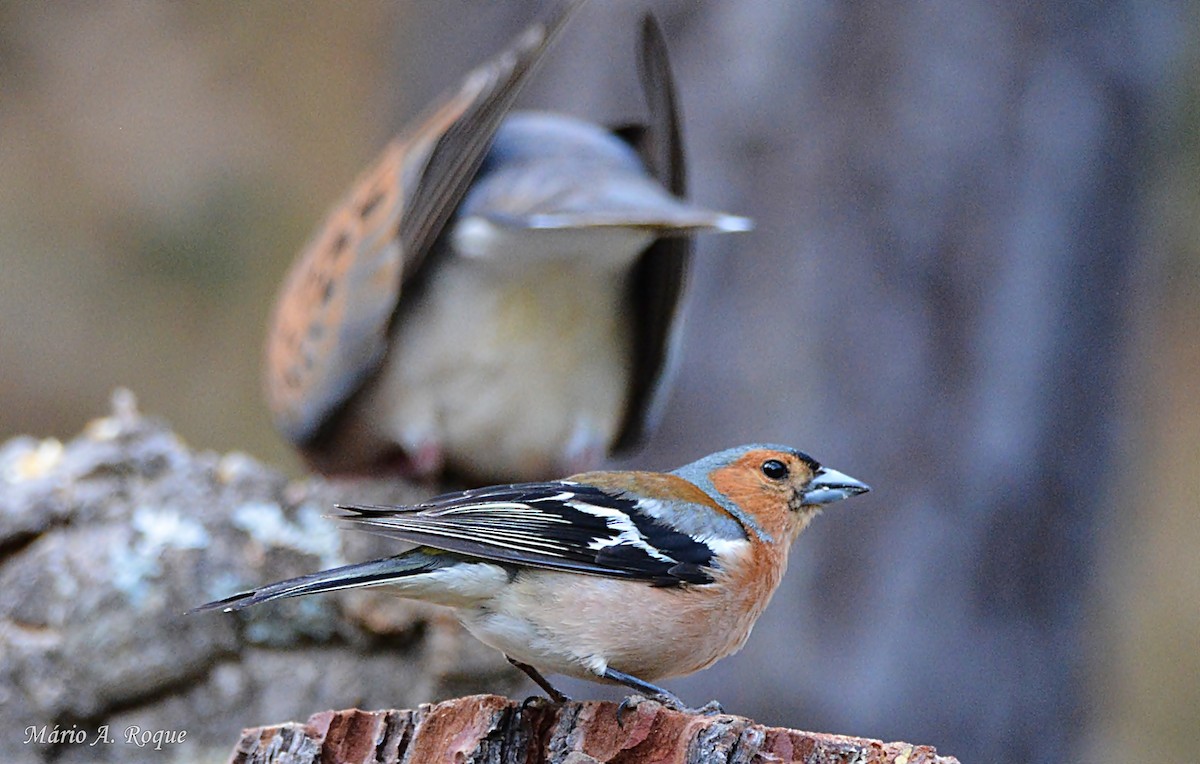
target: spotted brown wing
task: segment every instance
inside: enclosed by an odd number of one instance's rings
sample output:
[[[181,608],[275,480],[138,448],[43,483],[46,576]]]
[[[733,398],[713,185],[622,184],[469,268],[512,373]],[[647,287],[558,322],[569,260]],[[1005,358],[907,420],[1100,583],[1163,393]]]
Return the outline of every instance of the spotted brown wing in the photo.
[[[563,2],[549,18],[528,28],[498,57],[471,72],[457,89],[443,96],[415,125],[389,144],[374,165],[361,175],[297,258],[283,284],[268,330],[265,376],[266,398],[276,425],[290,441],[303,446],[318,438],[347,402],[378,367],[387,349],[389,323],[397,308],[404,282],[416,274],[476,173],[500,123],[547,48],[580,1]]]

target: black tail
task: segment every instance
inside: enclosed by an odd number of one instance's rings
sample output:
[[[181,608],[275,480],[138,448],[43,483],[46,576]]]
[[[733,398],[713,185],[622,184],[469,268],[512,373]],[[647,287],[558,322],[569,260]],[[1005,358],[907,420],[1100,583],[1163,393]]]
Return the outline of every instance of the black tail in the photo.
[[[193,608],[187,614],[219,609],[230,612],[273,600],[344,589],[383,584],[396,579],[433,571],[455,561],[439,555],[426,553],[419,550],[414,550],[402,555],[344,566],[273,583]]]

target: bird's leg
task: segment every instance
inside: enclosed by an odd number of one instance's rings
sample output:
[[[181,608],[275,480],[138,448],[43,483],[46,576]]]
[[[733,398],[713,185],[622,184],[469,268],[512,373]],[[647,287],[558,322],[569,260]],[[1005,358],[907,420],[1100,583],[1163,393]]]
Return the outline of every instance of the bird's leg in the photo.
[[[570,702],[570,698],[558,690],[536,669],[532,666],[516,660],[506,655],[508,662],[524,673],[542,689],[554,702],[559,703]]]
[[[724,712],[718,701],[713,700],[699,708],[691,708],[685,705],[682,700],[672,693],[664,689],[633,676],[608,667],[602,676],[606,679],[622,684],[635,690],[649,698],[656,700],[671,709],[685,713],[706,715]],[[623,715],[636,705],[635,695],[622,701],[617,711],[618,724],[623,724]]]

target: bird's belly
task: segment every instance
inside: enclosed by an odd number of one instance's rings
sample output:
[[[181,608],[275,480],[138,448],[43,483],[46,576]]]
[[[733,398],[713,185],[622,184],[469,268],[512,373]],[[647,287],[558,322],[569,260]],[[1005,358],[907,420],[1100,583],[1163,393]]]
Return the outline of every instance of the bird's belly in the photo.
[[[644,582],[548,571],[533,571],[521,574],[483,609],[459,612],[464,624],[477,638],[513,658],[544,671],[595,680],[607,666],[647,681],[695,673],[742,647],[761,608],[737,601],[738,593],[712,585],[674,589],[653,587]]]
[[[593,466],[614,439],[624,411],[631,365],[631,329],[621,307],[623,283],[612,275],[591,274],[565,266],[547,265],[525,280],[509,279],[497,284],[495,274],[457,260],[440,269],[423,294],[400,321],[383,373],[372,394],[382,415],[377,422],[406,450],[432,441],[452,470],[483,477],[508,480],[546,479]]]

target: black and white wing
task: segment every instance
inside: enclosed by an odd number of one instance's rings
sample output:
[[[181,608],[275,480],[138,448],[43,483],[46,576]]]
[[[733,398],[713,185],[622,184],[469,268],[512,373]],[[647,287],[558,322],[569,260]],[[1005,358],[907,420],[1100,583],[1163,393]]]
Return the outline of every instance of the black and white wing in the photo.
[[[354,527],[430,547],[492,561],[629,579],[644,580],[658,586],[711,583],[715,551],[708,543],[676,530],[640,509],[638,499],[619,492],[610,493],[596,486],[565,481],[554,481],[490,487],[443,495],[421,504],[405,507],[338,505],[352,514],[341,517]]]

